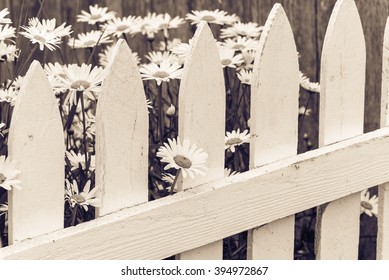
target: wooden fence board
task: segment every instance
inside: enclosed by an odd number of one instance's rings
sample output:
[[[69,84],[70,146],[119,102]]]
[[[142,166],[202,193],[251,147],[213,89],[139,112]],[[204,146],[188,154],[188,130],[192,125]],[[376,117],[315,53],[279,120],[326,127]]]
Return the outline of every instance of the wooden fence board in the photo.
[[[275,4],[265,25],[260,41],[260,46],[256,54],[251,87],[251,118],[250,169],[297,154],[298,99],[299,91],[299,70],[296,46],[294,40],[292,31],[285,13],[280,4]],[[294,215],[254,230],[249,231],[248,258],[253,259],[293,259],[294,237]]]
[[[17,161],[18,168],[21,172],[22,190],[12,190],[9,194],[9,240],[10,244],[63,228],[64,210],[64,138],[58,104],[53,94],[45,73],[39,63],[35,61],[30,67],[20,91],[13,113],[9,137],[9,155],[11,159]]]
[[[107,76],[103,82],[103,89],[97,106],[96,119],[96,186],[102,188],[103,198],[103,205],[96,210],[99,216],[127,207],[144,202],[148,200],[148,115],[145,95],[141,78],[135,61],[127,44],[124,40],[120,40],[116,45],[111,63],[107,68]]]
[[[247,230],[339,198],[354,193],[358,193],[367,187],[389,182],[389,158],[381,151],[389,149],[389,127],[372,132],[309,152],[288,158],[253,170],[187,190],[171,196],[113,213],[92,221],[33,239],[24,241],[19,244],[0,249],[0,258],[7,259],[144,259],[164,258],[180,252],[192,249],[240,232]]]
[[[365,44],[362,27],[356,6],[353,0],[338,0],[333,10],[328,26],[324,42],[321,64],[321,83],[319,145],[323,146],[364,133],[363,132],[365,65]],[[318,208],[317,225],[316,256],[320,259],[358,259],[360,195],[354,194]]]
[[[379,186],[378,194],[379,202],[377,244],[377,259],[389,259],[389,190],[389,183]],[[381,124],[380,122],[381,127],[385,127],[389,126],[389,17],[386,24],[384,37],[383,52],[382,80],[381,105]]]
[[[185,63],[179,94],[179,135],[181,139],[188,139],[199,147],[203,148],[208,154],[208,160],[207,165],[209,169],[206,176],[199,176],[194,179],[186,178],[183,182],[183,189],[204,183],[213,181],[224,177],[224,168],[225,103],[225,96],[224,79],[218,50],[210,29],[207,23],[203,22],[198,26],[198,28],[193,39],[193,46]],[[210,245],[213,249],[204,250],[204,252],[209,250],[218,252],[218,254],[207,255],[209,254],[199,252],[184,253],[180,255],[181,260],[185,258],[187,253],[191,257],[197,256],[198,259],[222,258],[222,240]]]

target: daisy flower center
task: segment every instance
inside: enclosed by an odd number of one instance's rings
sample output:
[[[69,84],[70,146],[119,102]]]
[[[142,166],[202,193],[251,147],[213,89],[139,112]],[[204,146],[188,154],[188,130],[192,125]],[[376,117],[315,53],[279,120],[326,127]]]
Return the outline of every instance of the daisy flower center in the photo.
[[[239,138],[232,138],[227,141],[226,142],[227,145],[230,145],[239,144],[243,141]]]
[[[186,157],[182,155],[178,155],[174,157],[174,159],[175,163],[181,167],[186,169],[191,167],[192,163],[191,160],[190,160]]]
[[[78,194],[75,194],[70,198],[77,202],[78,204],[83,203],[86,201],[84,197],[82,195]]]
[[[37,34],[35,36],[34,34],[34,39],[36,39],[36,40],[41,42],[44,43],[46,42],[46,39],[44,37]]]
[[[360,205],[364,208],[368,210],[372,210],[373,208],[372,204],[366,201],[361,201]]]
[[[93,14],[89,17],[91,18],[89,19],[96,20],[101,18],[101,14]]]
[[[95,45],[96,45],[97,42],[93,40],[87,40],[89,41],[85,41],[84,44],[86,46],[90,46],[91,47]]]
[[[124,24],[122,25],[117,26],[116,30],[120,32],[121,31],[125,31],[129,26]]]
[[[76,90],[81,89],[83,90],[88,88],[92,85],[90,83],[84,80],[78,80],[76,81],[71,84],[71,88],[76,89]]]
[[[222,59],[221,62],[223,65],[227,65],[231,64],[232,60],[231,62],[231,59]]]
[[[167,72],[163,71],[158,71],[154,73],[154,77],[161,78],[165,78],[169,76],[169,74]]]
[[[1,172],[0,174],[0,184],[4,183],[6,179],[6,178]]]
[[[216,20],[216,18],[214,16],[210,15],[204,15],[201,19],[206,21],[209,22]]]

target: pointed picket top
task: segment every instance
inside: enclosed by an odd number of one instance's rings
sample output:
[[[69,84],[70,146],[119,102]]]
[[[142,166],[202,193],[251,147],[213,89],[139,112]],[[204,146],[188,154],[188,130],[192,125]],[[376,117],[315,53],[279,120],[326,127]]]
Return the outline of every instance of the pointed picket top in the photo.
[[[39,62],[33,61],[25,77],[13,112],[9,135],[9,157],[17,162],[18,168],[21,172],[22,190],[13,189],[9,194],[9,240],[11,244],[28,238],[30,238],[63,228],[64,211],[64,137],[62,123],[58,107],[58,103],[52,91],[46,76]]]
[[[377,245],[377,259],[384,259],[389,260],[389,183],[379,186],[378,196],[379,200],[378,215],[378,222]],[[382,81],[381,96],[381,128],[389,126],[389,19],[388,17],[386,24],[384,36],[383,49]]]
[[[319,137],[320,146],[326,145],[361,134],[363,130],[365,73],[365,64],[366,58],[365,43],[362,26],[356,5],[353,0],[338,0],[335,5],[329,22],[324,41],[321,62],[320,124]]]
[[[283,8],[280,4],[275,4],[272,9],[267,20],[262,34],[260,40],[260,46],[256,54],[252,78],[251,89],[251,108],[250,127],[252,136],[250,142],[250,162],[251,168],[278,160],[297,154],[297,144],[299,81],[299,71],[297,51],[291,27]]]
[[[185,62],[179,93],[179,135],[181,139],[189,139],[191,143],[195,143],[208,153],[208,164],[209,170],[206,176],[198,176],[193,180],[187,178],[184,182],[183,187],[187,188],[224,177],[224,146],[225,124],[225,93],[223,73],[219,54],[215,40],[209,27],[206,22],[201,22],[198,27],[193,39],[193,44],[190,52]]]
[[[256,54],[251,85],[251,117],[250,164],[250,168],[270,163],[297,154],[297,146],[299,83],[299,69],[297,52],[292,30],[284,10],[280,4],[275,4],[270,12],[260,39],[260,46]],[[294,215],[279,220],[250,231],[248,235],[248,259],[293,259],[294,239]]]
[[[107,68],[107,73],[97,107],[96,116],[96,186],[100,187],[103,201],[102,206],[97,209],[97,215],[101,216],[148,200],[148,115],[145,95],[141,78],[137,66],[130,49],[124,40],[119,40],[113,51],[112,59]]]
[[[187,188],[204,183],[223,178],[224,176],[224,169],[225,101],[225,95],[224,80],[220,58],[216,43],[211,31],[206,22],[201,22],[198,26],[197,30],[193,38],[193,44],[190,52],[185,62],[179,93],[179,135],[181,139],[189,139],[191,144],[196,143],[197,147],[201,147],[208,155],[207,165],[209,169],[206,176],[198,176],[194,179],[186,178],[182,184],[182,188]],[[182,253],[178,258],[183,259],[221,259],[223,242],[220,240],[197,249]]]
[[[321,79],[319,137],[319,146],[325,146],[363,133],[365,70],[366,55],[365,50],[365,43],[362,26],[356,5],[353,0],[337,0],[328,25],[324,41],[321,62]],[[360,194],[357,193],[322,206],[318,208],[316,230],[316,258],[321,259],[358,259]],[[333,244],[337,244],[334,248]]]

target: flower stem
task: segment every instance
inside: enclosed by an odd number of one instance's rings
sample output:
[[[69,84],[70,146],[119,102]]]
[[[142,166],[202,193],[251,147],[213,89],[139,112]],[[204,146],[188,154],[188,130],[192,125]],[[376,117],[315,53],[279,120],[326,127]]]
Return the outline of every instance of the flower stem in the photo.
[[[159,139],[159,143],[162,144],[163,142],[163,129],[164,131],[163,122],[163,110],[162,93],[162,84],[158,86],[158,119],[159,133],[160,135]]]
[[[83,91],[78,91],[76,92],[80,94],[81,106],[82,117],[83,131],[83,142],[85,150],[85,172],[86,178],[88,173],[89,168],[88,159],[88,146],[86,134],[87,134],[86,123],[85,110],[83,94]]]
[[[78,204],[75,204],[75,205],[72,210],[73,210],[72,214],[72,218],[70,226],[74,226],[76,225],[76,221],[78,209]]]
[[[179,176],[180,178],[181,171],[181,167],[177,172],[173,183],[171,187],[171,191],[170,194],[173,195],[175,186],[176,186]]]

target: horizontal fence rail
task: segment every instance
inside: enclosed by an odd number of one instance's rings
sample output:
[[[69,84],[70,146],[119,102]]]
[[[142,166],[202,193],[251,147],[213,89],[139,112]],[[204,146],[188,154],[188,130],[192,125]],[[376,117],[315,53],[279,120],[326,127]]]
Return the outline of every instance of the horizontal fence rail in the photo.
[[[189,189],[175,195],[122,210],[76,226],[48,234],[1,249],[0,257],[6,259],[156,259],[165,257],[213,242],[227,236],[262,225],[297,212],[317,206],[363,190],[369,187],[389,181],[389,157],[381,152],[389,148],[389,128],[384,128],[373,132],[263,166],[241,174]]]

